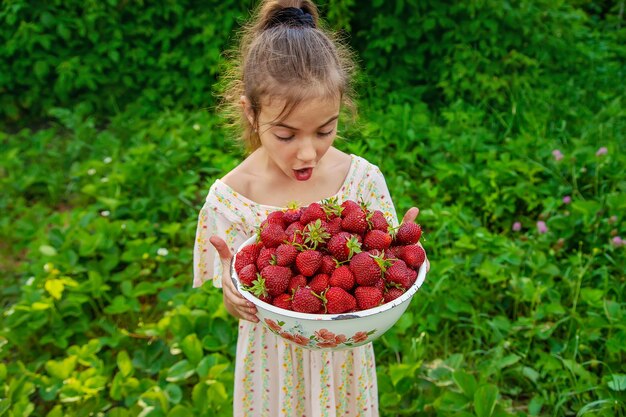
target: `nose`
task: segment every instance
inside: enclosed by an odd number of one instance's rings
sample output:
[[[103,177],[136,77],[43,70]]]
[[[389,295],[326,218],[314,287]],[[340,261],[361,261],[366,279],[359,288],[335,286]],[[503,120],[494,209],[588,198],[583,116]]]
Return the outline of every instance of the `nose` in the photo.
[[[316,152],[315,147],[311,138],[307,137],[303,137],[299,146],[297,154],[297,159],[301,161],[306,162],[314,161],[316,157]]]

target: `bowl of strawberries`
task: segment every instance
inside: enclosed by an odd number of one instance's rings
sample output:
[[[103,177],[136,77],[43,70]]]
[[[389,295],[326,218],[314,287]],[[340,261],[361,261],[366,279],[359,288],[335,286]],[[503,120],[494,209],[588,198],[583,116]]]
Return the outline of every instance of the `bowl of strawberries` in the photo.
[[[394,325],[407,308],[426,277],[426,255],[420,243],[421,226],[412,222],[406,222],[393,229],[380,210],[369,210],[365,204],[347,200],[340,204],[333,198],[304,207],[292,207],[270,213],[258,228],[257,233],[242,244],[233,258],[231,276],[234,284],[246,299],[255,304],[260,322],[271,332],[296,345],[315,350],[343,350],[366,344],[380,337]]]

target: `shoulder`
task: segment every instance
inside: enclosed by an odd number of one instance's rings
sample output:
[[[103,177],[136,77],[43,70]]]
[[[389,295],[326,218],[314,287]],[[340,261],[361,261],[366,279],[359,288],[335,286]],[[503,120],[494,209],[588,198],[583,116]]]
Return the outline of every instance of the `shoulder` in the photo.
[[[258,179],[258,171],[254,168],[256,165],[256,161],[258,157],[258,153],[254,152],[228,173],[220,179],[221,183],[227,186],[232,190],[242,195],[249,195],[252,187]]]
[[[378,165],[372,163],[366,159],[360,156],[352,155],[353,162],[352,162],[354,166],[352,170],[355,176],[361,178],[384,178],[381,170]]]

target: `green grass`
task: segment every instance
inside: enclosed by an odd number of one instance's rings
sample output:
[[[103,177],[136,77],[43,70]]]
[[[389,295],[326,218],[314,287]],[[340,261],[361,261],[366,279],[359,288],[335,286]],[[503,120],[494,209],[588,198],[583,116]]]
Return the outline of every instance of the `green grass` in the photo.
[[[623,74],[623,49],[615,37],[594,33],[573,46],[578,62],[588,63],[564,74],[536,67],[511,91],[489,90],[490,100],[471,100],[483,93],[477,86],[468,97],[453,97],[444,103],[420,98],[424,89],[410,86],[391,94],[376,92],[372,86],[361,96],[359,121],[345,126],[338,148],[361,155],[377,165],[384,172],[399,215],[417,204],[432,270],[401,321],[375,344],[382,416],[626,416],[626,245],[616,245],[616,237],[626,238],[626,97],[619,87]],[[36,127],[0,132],[0,255],[2,315],[0,319],[0,416],[230,416],[237,324],[224,310],[220,293],[209,285],[191,290],[191,260],[197,215],[211,182],[233,168],[242,157],[211,110],[166,110],[156,113],[142,106],[125,110],[103,122],[87,105],[70,108],[49,108]],[[540,233],[538,221],[546,222],[547,232]],[[559,150],[565,157],[556,161],[552,151]],[[381,85],[392,76],[380,74]]]

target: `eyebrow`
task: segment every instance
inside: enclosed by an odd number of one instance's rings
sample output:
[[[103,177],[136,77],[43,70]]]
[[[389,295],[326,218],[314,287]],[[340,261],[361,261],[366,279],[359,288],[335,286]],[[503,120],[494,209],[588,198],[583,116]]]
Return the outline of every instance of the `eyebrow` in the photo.
[[[278,123],[272,124],[273,126],[278,127],[282,127],[296,131],[300,130],[296,128],[285,124],[280,122]],[[337,119],[338,119],[339,115],[335,115],[318,127],[319,128],[323,127],[333,121]]]

